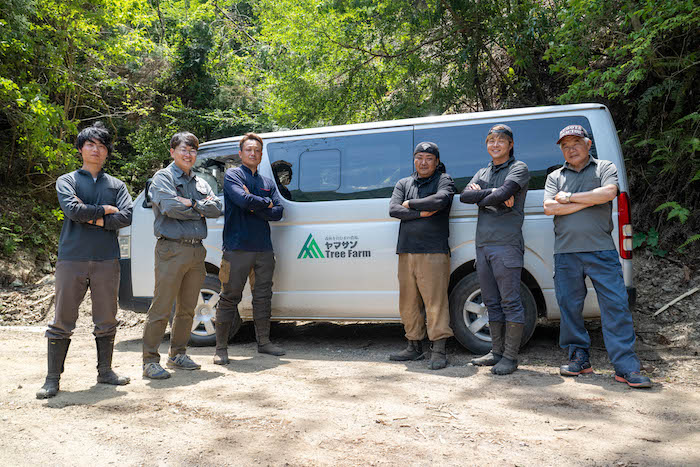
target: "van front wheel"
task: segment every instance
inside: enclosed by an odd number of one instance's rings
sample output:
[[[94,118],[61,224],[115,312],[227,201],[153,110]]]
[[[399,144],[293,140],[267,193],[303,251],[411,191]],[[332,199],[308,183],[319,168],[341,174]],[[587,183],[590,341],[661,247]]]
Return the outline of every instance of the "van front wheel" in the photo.
[[[214,346],[216,342],[215,328],[216,324],[216,306],[220,297],[221,285],[218,277],[214,274],[207,274],[203,285],[200,291],[193,321],[189,345],[198,346]],[[237,312],[229,335],[229,341],[233,338],[240,328],[241,324],[241,319]]]
[[[491,351],[491,337],[489,331],[487,310],[481,299],[481,291],[477,273],[474,272],[461,279],[453,289],[449,296],[451,326],[458,342],[471,352],[478,355],[483,355]],[[537,307],[533,295],[525,284],[521,281],[521,298],[525,311],[525,326],[521,343],[521,348],[528,342],[535,330],[537,319]]]

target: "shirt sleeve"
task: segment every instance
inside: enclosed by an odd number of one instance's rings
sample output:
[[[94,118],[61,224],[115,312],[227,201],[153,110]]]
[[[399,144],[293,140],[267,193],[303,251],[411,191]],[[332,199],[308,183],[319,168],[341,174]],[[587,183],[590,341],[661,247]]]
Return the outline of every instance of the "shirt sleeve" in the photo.
[[[150,186],[149,192],[152,202],[157,205],[161,213],[166,216],[174,219],[183,220],[197,220],[202,218],[201,214],[177,200],[178,195],[173,180],[163,171],[159,171],[154,176]]]
[[[453,180],[448,174],[442,174],[439,180],[436,193],[423,198],[409,200],[409,208],[419,211],[438,211],[451,206],[453,197],[456,192],[456,188]]]
[[[277,221],[281,220],[283,213],[284,208],[283,208],[280,195],[274,183],[271,183],[271,189],[270,196],[273,204],[272,208],[267,207],[254,211],[255,215],[267,221]]]
[[[492,192],[477,203],[480,207],[489,206],[497,206],[504,202],[519,192],[523,188],[513,180],[506,179],[504,183],[501,187],[492,190]],[[486,191],[485,189],[480,191]]]
[[[224,188],[224,192],[238,207],[247,211],[255,211],[267,208],[272,200],[267,197],[262,197],[247,193],[244,189],[245,183],[240,174],[234,169],[230,169],[225,173]]]
[[[118,230],[121,228],[131,225],[132,219],[132,210],[133,202],[131,196],[128,191],[125,184],[121,181],[117,194],[116,200],[118,212],[113,214],[108,214],[103,217],[104,229],[109,230]]]
[[[75,222],[82,223],[86,223],[90,221],[94,221],[104,216],[104,208],[100,205],[91,205],[83,203],[77,195],[76,184],[75,179],[71,176],[67,175],[59,177],[56,183],[56,189],[59,203],[66,217]]]
[[[558,176],[559,172],[558,170],[549,174],[546,179],[544,195],[544,200],[550,200],[554,199],[556,195],[559,191],[558,180]]]
[[[527,187],[529,183],[530,177],[529,171],[527,165],[520,161],[516,161],[511,167],[506,177],[505,181],[511,180],[516,183],[521,189]]]
[[[619,185],[618,174],[617,169],[614,163],[609,161],[599,161],[600,178],[601,182],[601,186],[611,185],[615,185],[618,189],[619,193]]]
[[[389,216],[403,220],[411,220],[420,218],[420,211],[412,209],[406,208],[401,204],[405,201],[405,188],[402,179],[395,185],[390,202],[389,212]]]
[[[193,209],[205,217],[210,218],[218,218],[221,214],[223,208],[223,204],[220,199],[216,196],[208,183],[204,182],[202,184],[205,188],[207,192],[204,199],[200,199],[193,205]]]

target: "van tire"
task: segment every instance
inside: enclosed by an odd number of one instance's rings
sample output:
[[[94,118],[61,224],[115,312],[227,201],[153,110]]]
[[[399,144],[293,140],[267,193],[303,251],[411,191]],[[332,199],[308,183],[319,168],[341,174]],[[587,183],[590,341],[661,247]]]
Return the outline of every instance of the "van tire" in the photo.
[[[215,326],[216,304],[218,301],[221,290],[221,285],[217,275],[208,273],[205,278],[204,283],[200,291],[200,297],[196,306],[193,327],[190,337],[189,344],[193,346],[214,346],[216,343]],[[229,336],[229,343],[241,327],[241,318],[236,312]]]
[[[452,290],[449,296],[450,320],[452,329],[458,342],[468,350],[477,355],[483,355],[491,351],[491,339],[488,326],[488,315],[485,307],[481,301],[480,286],[477,273],[473,272],[461,279]],[[521,280],[521,298],[525,311],[525,324],[521,344],[522,348],[533,335],[537,322],[537,305],[531,292]],[[472,304],[469,310],[464,309],[468,302]]]

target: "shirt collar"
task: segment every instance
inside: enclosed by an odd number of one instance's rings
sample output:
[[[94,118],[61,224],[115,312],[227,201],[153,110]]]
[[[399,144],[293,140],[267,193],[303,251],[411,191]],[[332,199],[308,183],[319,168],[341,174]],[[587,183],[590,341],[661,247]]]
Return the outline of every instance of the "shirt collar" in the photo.
[[[93,177],[91,173],[91,172],[88,171],[84,169],[81,168],[77,170],[79,174],[80,173],[86,175],[92,178]],[[105,175],[104,170],[100,170],[100,171],[97,176],[96,179],[99,179]]]
[[[440,172],[436,169],[434,173],[429,177],[425,178],[420,178],[416,172],[413,173],[412,176],[416,182],[417,181],[420,185],[421,184],[427,183],[433,180],[436,176],[438,177],[440,176]]]
[[[254,177],[255,177],[259,174],[259,170],[256,170],[256,172],[254,174],[251,169],[244,165],[240,165],[241,169],[248,173],[250,175]]]
[[[498,171],[504,168],[509,167],[515,160],[515,158],[512,154],[507,161],[503,163],[495,166],[492,160],[489,164],[489,167],[494,171]]]
[[[170,167],[170,169],[176,177],[181,178],[182,178],[188,181],[192,179],[194,176],[194,174],[191,170],[190,173],[191,175],[189,176],[173,162],[172,161],[169,167]]]
[[[570,170],[574,172],[581,172],[591,164],[598,164],[599,160],[595,158],[591,155],[589,155],[589,159],[587,163],[580,169],[582,170],[577,171],[570,166],[568,162],[563,163],[563,168]]]

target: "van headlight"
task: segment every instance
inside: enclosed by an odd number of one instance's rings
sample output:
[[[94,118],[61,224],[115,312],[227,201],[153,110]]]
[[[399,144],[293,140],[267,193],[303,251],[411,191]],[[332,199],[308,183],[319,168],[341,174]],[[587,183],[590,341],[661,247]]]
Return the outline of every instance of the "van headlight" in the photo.
[[[130,236],[119,236],[118,239],[120,254],[121,259],[130,259]]]

